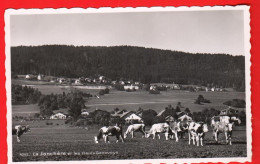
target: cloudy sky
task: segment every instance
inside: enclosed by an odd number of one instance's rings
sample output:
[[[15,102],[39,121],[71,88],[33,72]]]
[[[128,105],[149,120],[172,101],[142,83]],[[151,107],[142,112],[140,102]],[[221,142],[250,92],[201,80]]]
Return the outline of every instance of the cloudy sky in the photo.
[[[182,51],[195,53],[199,52],[204,53],[225,53],[235,55],[244,55],[244,32],[243,11],[236,10],[224,11],[217,10],[215,11],[170,11],[165,12],[109,13],[96,13],[74,14],[50,14],[28,15],[12,15],[10,21],[11,46],[28,45],[38,45],[57,44],[81,46],[108,46],[127,45],[165,49]]]

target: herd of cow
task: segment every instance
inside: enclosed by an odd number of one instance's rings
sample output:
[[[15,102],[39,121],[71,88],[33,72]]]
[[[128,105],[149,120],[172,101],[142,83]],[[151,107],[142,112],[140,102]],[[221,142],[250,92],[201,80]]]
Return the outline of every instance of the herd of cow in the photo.
[[[141,123],[137,124],[133,124],[129,126],[123,136],[122,126],[118,125],[114,126],[108,126],[102,127],[99,131],[98,135],[93,138],[97,144],[102,137],[105,143],[109,143],[108,136],[116,136],[116,142],[119,142],[120,138],[124,143],[124,140],[130,133],[133,139],[134,137],[134,132],[140,132],[143,134],[143,138],[148,138],[152,135],[154,140],[157,133],[159,140],[161,135],[159,134],[164,133],[166,140],[175,138],[176,142],[180,141],[179,140],[179,136],[181,137],[188,133],[189,144],[191,144],[191,139],[193,142],[193,144],[199,146],[199,145],[203,146],[203,141],[206,132],[208,132],[208,125],[202,122],[186,121],[172,121],[174,122],[161,123],[153,124],[150,130],[146,132],[145,129],[145,124]],[[241,123],[240,118],[225,116],[214,116],[211,120],[211,126],[213,130],[213,137],[217,143],[218,141],[218,137],[220,133],[223,133],[225,136],[227,144],[232,145],[231,139],[234,122]]]
[[[153,124],[149,131],[145,131],[145,124],[142,123],[129,125],[123,136],[122,126],[118,125],[112,126],[105,126],[100,129],[97,136],[94,137],[95,143],[98,143],[102,137],[105,143],[109,143],[109,139],[108,136],[116,136],[116,142],[119,142],[120,138],[124,143],[124,139],[130,134],[134,139],[134,132],[140,132],[143,134],[143,138],[148,138],[152,135],[154,140],[157,134],[160,140],[160,133],[164,133],[166,140],[175,138],[176,142],[178,142],[180,137],[182,138],[187,132],[188,134],[189,144],[191,144],[191,139],[193,142],[193,144],[199,146],[199,145],[203,146],[203,141],[206,132],[208,132],[208,125],[202,122],[186,121],[171,121],[173,122],[161,123]],[[240,119],[235,117],[223,116],[214,116],[211,120],[211,126],[213,130],[213,137],[218,143],[218,135],[222,132],[225,136],[227,144],[232,145],[231,139],[234,122],[241,123]],[[31,130],[28,125],[26,126],[18,125],[12,130],[12,134],[17,136],[17,142],[20,142],[20,136],[25,133]]]

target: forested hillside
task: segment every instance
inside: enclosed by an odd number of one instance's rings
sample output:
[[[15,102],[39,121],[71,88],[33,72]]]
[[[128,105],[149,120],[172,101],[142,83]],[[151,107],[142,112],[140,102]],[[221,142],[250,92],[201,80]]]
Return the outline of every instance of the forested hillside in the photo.
[[[225,87],[229,87],[244,88],[245,74],[245,61],[244,56],[234,56],[223,54],[194,54],[182,52],[130,46],[102,47],[90,47],[83,46],[79,47],[60,45],[48,45],[44,46],[28,46],[11,47],[11,68],[13,74],[37,74],[39,73],[47,75],[70,77],[90,77],[98,74],[103,75],[113,80],[123,78],[127,80],[136,80],[144,83],[155,82],[173,82],[183,84],[201,84],[203,85],[212,84]]]

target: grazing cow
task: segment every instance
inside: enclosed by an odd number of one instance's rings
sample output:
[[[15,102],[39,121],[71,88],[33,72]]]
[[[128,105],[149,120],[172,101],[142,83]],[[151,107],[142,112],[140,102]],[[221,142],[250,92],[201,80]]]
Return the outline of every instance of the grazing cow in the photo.
[[[20,125],[17,125],[17,127],[16,125],[14,129],[12,129],[12,135],[16,135],[17,137],[17,142],[20,142],[20,138],[23,133],[30,132],[30,130],[29,125],[24,126]]]
[[[118,144],[120,137],[123,143],[124,141],[123,135],[122,128],[121,126],[104,126],[106,127],[102,127],[99,131],[98,135],[94,137],[95,141],[95,143],[98,143],[101,138],[103,137],[105,143],[110,143],[108,137],[109,136],[116,136],[117,139],[116,144],[117,142]]]
[[[217,143],[218,141],[218,137],[219,133],[224,133],[225,135],[227,145],[228,144],[232,145],[232,144],[231,140],[233,127],[234,123],[233,122],[231,123],[217,122],[215,123],[217,124],[213,125],[213,137],[216,141]]]
[[[151,134],[152,136],[153,134],[153,139],[155,139],[155,135],[158,134],[158,138],[160,139],[160,133],[165,133],[166,140],[168,140],[169,133],[170,129],[169,124],[165,123],[156,123],[158,124],[153,124],[150,130],[147,132],[146,137],[147,138],[149,138]]]
[[[138,132],[138,131],[142,133],[144,138],[145,136],[145,124],[141,123],[142,124],[133,124],[129,126],[128,126],[127,130],[124,134],[124,138],[127,138],[127,135],[130,134],[132,135],[132,138],[134,138],[134,132]]]
[[[173,139],[173,135],[175,135],[176,142],[178,142],[178,132],[181,132],[180,126],[180,122],[179,122],[173,121],[175,122],[169,122],[169,129],[170,127],[169,136],[172,140]]]
[[[203,140],[206,132],[208,132],[208,129],[207,124],[205,124],[201,122],[197,123],[195,122],[191,122],[189,125],[188,131],[189,137],[189,146],[192,138],[193,142],[193,145],[195,145],[195,140],[196,138],[196,143],[198,147],[200,143],[202,147],[203,145]]]

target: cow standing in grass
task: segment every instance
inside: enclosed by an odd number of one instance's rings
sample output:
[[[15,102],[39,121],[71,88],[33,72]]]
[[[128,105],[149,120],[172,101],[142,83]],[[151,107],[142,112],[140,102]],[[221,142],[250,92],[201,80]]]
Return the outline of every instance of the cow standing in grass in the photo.
[[[16,135],[17,137],[17,142],[20,142],[20,139],[21,135],[27,132],[31,132],[30,131],[29,125],[26,126],[19,125],[15,126],[14,130],[13,128],[12,130],[12,135]]]
[[[94,137],[95,141],[95,143],[98,143],[101,138],[103,137],[104,142],[106,143],[110,143],[109,140],[108,136],[116,136],[117,139],[116,144],[117,142],[118,144],[120,137],[123,143],[124,141],[123,135],[122,128],[121,126],[104,126],[106,127],[102,127],[99,131],[98,135]]]
[[[132,138],[134,138],[134,132],[140,132],[144,135],[141,137],[145,137],[145,124],[141,123],[142,124],[135,124],[129,125],[125,133],[124,134],[124,138],[127,138],[128,134],[131,134]]]
[[[224,133],[226,140],[226,144],[232,145],[232,144],[231,140],[233,127],[234,123],[228,123],[220,122],[216,122],[213,126],[213,137],[216,141],[218,144],[218,136],[220,133]]]
[[[203,142],[205,135],[206,132],[208,132],[208,128],[206,123],[205,125],[203,122],[196,123],[198,122],[190,122],[188,130],[189,138],[189,146],[191,143],[191,138],[193,141],[193,145],[197,144],[195,145],[199,146],[199,145],[203,146]],[[196,139],[196,144],[195,142]]]
[[[180,126],[180,122],[175,121],[173,122],[169,122],[169,130],[170,128],[169,132],[169,136],[172,140],[174,135],[175,137],[176,142],[180,141],[179,140],[178,137],[178,133],[181,132]]]
[[[156,123],[158,124],[153,124],[150,130],[147,132],[146,137],[147,138],[149,138],[151,134],[152,136],[153,134],[153,139],[155,139],[155,135],[158,134],[158,138],[160,139],[160,133],[165,133],[166,140],[168,140],[169,137],[170,127],[168,123]]]
[[[185,133],[188,133],[189,123],[192,121],[183,120],[185,121],[179,121],[178,123],[179,125],[178,126],[180,130],[179,129],[178,134],[181,139],[185,138]]]

